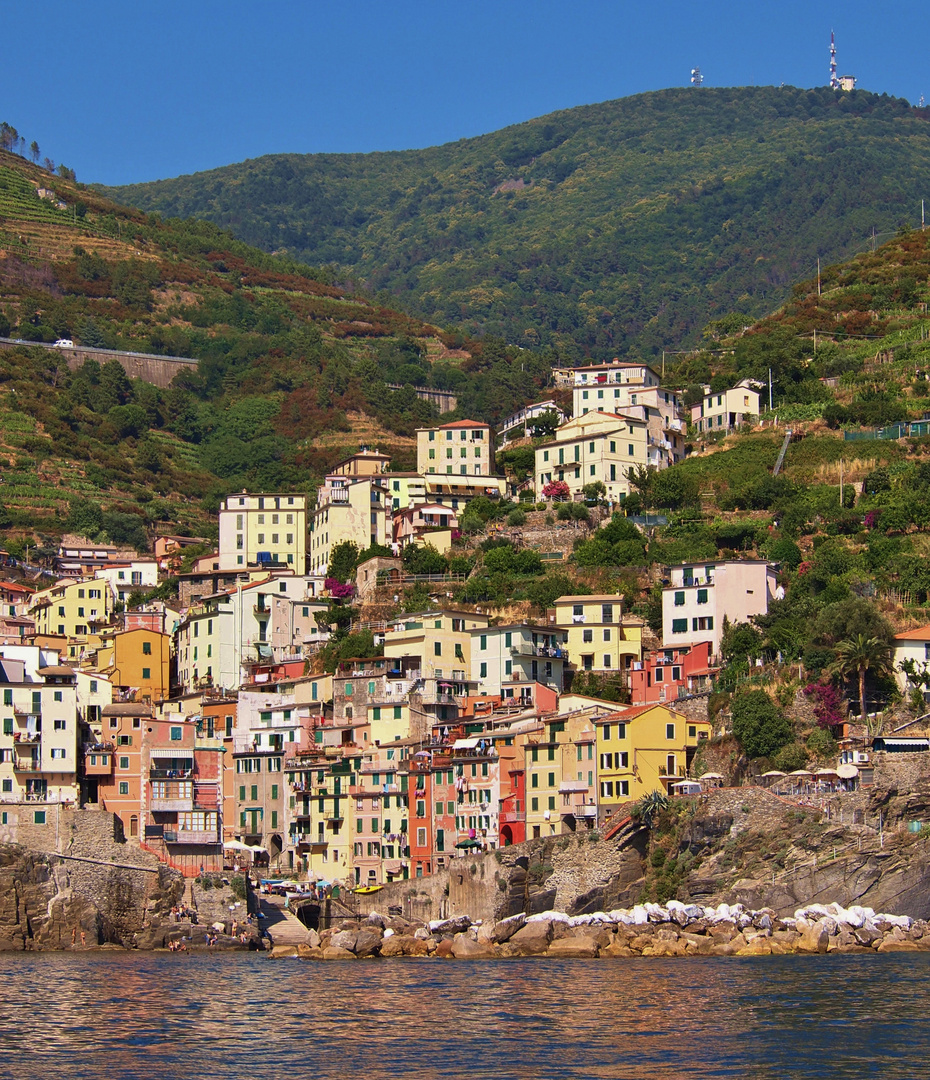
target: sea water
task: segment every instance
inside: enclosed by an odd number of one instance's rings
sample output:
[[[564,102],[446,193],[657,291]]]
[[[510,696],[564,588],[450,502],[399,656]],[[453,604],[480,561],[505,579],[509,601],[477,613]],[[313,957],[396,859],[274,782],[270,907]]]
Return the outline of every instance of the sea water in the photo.
[[[733,1078],[855,1080],[930,1077],[930,1033],[925,1015],[930,985],[930,954],[661,959],[463,961],[385,960],[321,963],[271,959],[260,954],[97,953],[1,954],[0,1076],[18,1080],[70,1077],[82,1080],[317,1077],[395,1080],[399,1077],[560,1078]]]

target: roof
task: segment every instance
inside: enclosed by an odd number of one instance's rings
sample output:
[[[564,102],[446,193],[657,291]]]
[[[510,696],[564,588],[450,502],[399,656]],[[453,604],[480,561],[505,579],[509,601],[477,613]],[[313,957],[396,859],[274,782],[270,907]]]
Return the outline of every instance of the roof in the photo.
[[[489,424],[484,423],[471,420],[462,420],[427,428],[418,428],[417,431],[434,430],[457,429],[486,428],[490,428]]]
[[[6,581],[0,581],[0,590],[4,589],[9,591],[27,593],[31,595],[36,592],[35,588],[14,582]]]
[[[895,635],[895,640],[903,640],[930,641],[930,625],[924,626]]]
[[[148,717],[152,717],[152,711],[150,707],[145,705],[132,703],[116,703],[104,706],[101,711],[101,716]]]
[[[658,708],[664,708],[669,712],[681,716],[685,716],[666,703],[656,702],[621,710],[604,716],[594,718],[593,722],[597,724],[616,721],[627,722]]]
[[[67,666],[57,665],[44,666],[37,669],[38,674],[48,676],[73,676],[75,673],[73,668]]]
[[[553,602],[555,604],[573,602],[607,602],[622,603],[622,594],[604,594],[578,595],[570,594],[556,598]]]

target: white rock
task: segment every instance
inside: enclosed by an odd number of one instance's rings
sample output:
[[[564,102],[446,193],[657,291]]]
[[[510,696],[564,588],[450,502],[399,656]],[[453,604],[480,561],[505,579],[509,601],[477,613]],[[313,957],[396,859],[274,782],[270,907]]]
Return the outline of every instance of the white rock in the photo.
[[[388,938],[394,935],[395,931],[389,928],[384,930],[383,934],[383,938],[387,939]]]
[[[649,913],[644,905],[635,905],[631,912],[632,923],[638,925],[646,924],[649,920]]]

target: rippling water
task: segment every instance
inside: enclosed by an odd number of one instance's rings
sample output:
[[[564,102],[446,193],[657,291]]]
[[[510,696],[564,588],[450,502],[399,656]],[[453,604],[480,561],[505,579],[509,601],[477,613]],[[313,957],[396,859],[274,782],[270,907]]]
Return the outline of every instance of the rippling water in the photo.
[[[398,1077],[593,1078],[664,1080],[729,1077],[775,1080],[790,1078],[915,1078],[928,1075],[930,1041],[922,1010],[930,985],[930,954],[647,960],[460,962],[398,960],[323,964],[274,960],[255,954],[178,956],[161,954],[0,954],[3,1002],[0,1012],[0,1075],[13,1080],[68,1076],[83,1080],[318,1077],[393,1080]]]

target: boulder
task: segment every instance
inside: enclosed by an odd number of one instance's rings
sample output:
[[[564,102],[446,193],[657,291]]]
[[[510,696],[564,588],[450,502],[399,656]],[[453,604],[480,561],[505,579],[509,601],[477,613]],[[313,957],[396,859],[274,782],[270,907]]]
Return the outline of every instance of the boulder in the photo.
[[[453,949],[454,939],[446,938],[437,943],[434,955],[438,958],[444,959],[453,958],[454,954]]]
[[[625,958],[632,957],[637,955],[629,946],[616,942],[614,942],[599,950],[600,957]]]
[[[536,921],[528,923],[509,939],[510,955],[520,956],[527,955],[541,955],[546,952],[552,939],[552,924],[547,921]]]
[[[427,940],[431,937],[431,933],[426,927],[418,927],[414,932],[412,936],[420,940]],[[436,933],[442,934],[441,930]]]
[[[561,938],[553,941],[549,946],[546,955],[552,957],[575,958],[596,958],[599,954],[599,945],[593,936],[586,935]]]
[[[298,946],[288,945],[276,945],[270,951],[271,958],[293,958],[299,956]]]
[[[319,933],[313,929],[307,930],[306,941],[306,945],[312,948],[320,948],[321,940]]]
[[[353,929],[349,930],[341,930],[332,935],[328,943],[327,947],[336,948],[351,952],[354,951],[358,934],[357,930]]]
[[[520,913],[519,915],[503,920],[494,924],[490,931],[490,940],[496,943],[502,943],[509,940],[515,934],[522,929],[526,922],[526,914]]]
[[[319,946],[312,946],[308,944],[298,944],[297,949],[299,958],[311,960],[321,960],[324,958],[323,951]]]
[[[823,923],[823,919],[812,924],[803,918],[797,920],[796,929],[799,934],[799,938],[795,945],[797,952],[808,953],[827,953],[829,940],[829,934]]]
[[[433,920],[428,925],[429,932],[444,935],[450,934],[453,936],[470,928],[472,924],[472,920],[467,916],[460,916],[452,919],[442,920]]]
[[[412,939],[406,939],[398,934],[384,940],[381,946],[381,956],[386,957],[403,956],[405,953],[405,940],[414,940]]]
[[[363,957],[377,955],[380,950],[382,942],[380,931],[374,928],[370,929],[364,928],[359,931],[357,935],[354,948],[355,953],[359,958]]]
[[[896,952],[911,952],[922,951],[916,943],[909,941],[904,941],[898,940],[892,937],[886,937],[877,948],[877,952],[881,953]]]
[[[493,947],[479,942],[468,933],[459,933],[454,936],[452,947],[452,955],[457,959],[484,959],[496,957],[496,953]]]
[[[355,960],[356,956],[352,951],[338,946],[329,945],[322,951],[323,959],[328,961],[337,960]]]
[[[771,943],[768,938],[758,935],[751,940],[742,948],[736,951],[736,956],[750,956],[771,955],[772,951]]]

